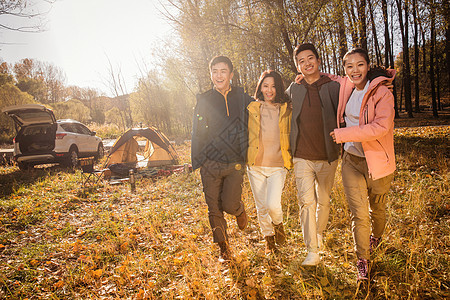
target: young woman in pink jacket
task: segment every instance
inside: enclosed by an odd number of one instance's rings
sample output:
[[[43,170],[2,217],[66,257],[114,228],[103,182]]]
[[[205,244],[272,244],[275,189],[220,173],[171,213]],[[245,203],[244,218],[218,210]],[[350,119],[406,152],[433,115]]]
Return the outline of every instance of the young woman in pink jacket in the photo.
[[[392,94],[386,86],[386,81],[391,82],[393,78],[388,77],[386,71],[379,69],[370,69],[370,63],[368,53],[359,47],[348,52],[343,58],[346,77],[340,81],[340,93],[338,111],[338,128],[330,133],[336,143],[343,143],[342,178],[346,198],[351,212],[352,228],[357,258],[358,280],[368,280],[370,254],[379,244],[386,225],[386,206],[387,196],[396,167],[395,161],[393,135],[394,121],[394,99]]]

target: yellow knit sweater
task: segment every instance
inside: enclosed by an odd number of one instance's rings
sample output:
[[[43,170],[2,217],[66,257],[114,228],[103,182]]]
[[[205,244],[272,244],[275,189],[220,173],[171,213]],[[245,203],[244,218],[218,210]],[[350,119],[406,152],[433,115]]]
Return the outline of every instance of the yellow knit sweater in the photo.
[[[260,113],[261,101],[254,101],[249,104],[247,108],[249,112],[248,128],[249,136],[249,146],[247,156],[247,162],[249,166],[255,165],[255,161],[258,153],[260,141],[260,130],[261,126],[260,117]],[[291,124],[291,118],[292,110],[286,102],[280,105],[279,121],[281,154],[284,162],[284,167],[290,170],[293,166],[292,157],[290,153],[290,144],[289,144]]]

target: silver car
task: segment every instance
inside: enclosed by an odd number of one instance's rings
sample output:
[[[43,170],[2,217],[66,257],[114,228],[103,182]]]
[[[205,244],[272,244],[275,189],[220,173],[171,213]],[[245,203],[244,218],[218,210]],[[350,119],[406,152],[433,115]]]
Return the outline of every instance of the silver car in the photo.
[[[20,169],[27,169],[40,164],[55,163],[59,163],[69,167],[74,167],[78,165],[78,158],[93,156],[98,159],[102,157],[104,153],[103,144],[101,138],[95,136],[95,132],[91,131],[84,125],[77,121],[68,119],[62,120],[56,120],[53,111],[40,104],[26,104],[3,108],[2,111],[14,120],[17,134],[14,140],[14,158]]]

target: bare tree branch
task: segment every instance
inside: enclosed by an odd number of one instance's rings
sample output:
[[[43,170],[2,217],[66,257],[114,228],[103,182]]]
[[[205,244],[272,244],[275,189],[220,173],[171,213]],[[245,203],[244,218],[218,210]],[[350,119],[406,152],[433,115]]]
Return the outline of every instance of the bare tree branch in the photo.
[[[3,17],[0,22],[0,30],[6,30],[32,33],[33,32],[42,32],[45,25],[44,21],[47,14],[51,11],[52,5],[56,0],[2,0],[0,3],[0,16],[6,16],[10,17],[10,20],[18,19],[22,19],[33,24],[29,25],[13,25],[9,23]],[[43,8],[42,4],[48,5],[48,8]]]

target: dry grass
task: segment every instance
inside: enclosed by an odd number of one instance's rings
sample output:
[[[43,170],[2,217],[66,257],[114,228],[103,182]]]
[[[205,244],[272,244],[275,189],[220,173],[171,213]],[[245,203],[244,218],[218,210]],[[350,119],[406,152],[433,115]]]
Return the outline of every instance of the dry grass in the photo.
[[[143,179],[138,182],[137,191],[132,194],[128,185],[114,186],[104,185],[84,193],[79,190],[79,174],[68,173],[57,167],[40,168],[24,174],[14,167],[0,169],[0,298],[13,299],[285,299],[346,299],[351,298],[388,299],[444,299],[450,297],[449,250],[450,243],[449,142],[450,127],[396,129],[396,145],[398,168],[390,197],[388,225],[383,243],[373,256],[371,283],[363,286],[357,285],[355,263],[349,216],[338,171],[336,177],[329,226],[325,237],[326,247],[322,262],[317,268],[305,268],[300,265],[306,254],[298,221],[298,208],[292,174],[288,178],[283,199],[288,236],[288,243],[277,257],[264,255],[264,243],[258,227],[255,208],[248,182],[244,183],[243,196],[250,218],[250,226],[243,232],[239,231],[233,218],[228,217],[231,245],[237,262],[224,266],[217,261],[218,250],[212,242],[199,173],[174,175],[159,180]],[[184,162],[189,160],[189,146],[185,145],[178,148]]]

